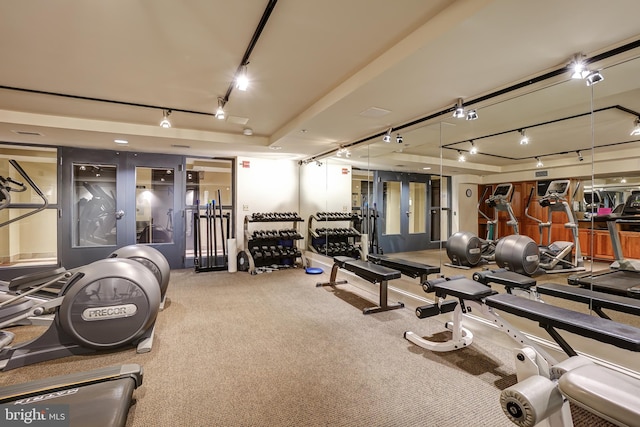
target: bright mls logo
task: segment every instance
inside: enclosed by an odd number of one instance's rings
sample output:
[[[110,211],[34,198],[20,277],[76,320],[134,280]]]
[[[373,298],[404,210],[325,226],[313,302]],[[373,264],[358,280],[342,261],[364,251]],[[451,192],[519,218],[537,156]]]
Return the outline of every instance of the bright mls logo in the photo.
[[[26,426],[66,427],[69,427],[69,405],[40,405],[24,406],[6,405],[0,405],[0,423],[3,427]]]

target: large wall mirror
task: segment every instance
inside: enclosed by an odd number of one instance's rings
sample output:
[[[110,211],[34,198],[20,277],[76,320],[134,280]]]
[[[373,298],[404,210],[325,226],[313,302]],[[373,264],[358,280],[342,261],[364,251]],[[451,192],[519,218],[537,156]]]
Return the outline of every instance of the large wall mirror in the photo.
[[[640,74],[640,49],[625,49],[622,53],[598,55],[588,66],[605,78],[590,85],[583,79],[572,79],[570,73],[556,73],[548,78],[485,99],[465,108],[465,117],[460,119],[448,114],[432,114],[431,118],[393,128],[385,141],[386,132],[320,160],[322,165],[301,167],[323,170],[321,194],[327,197],[322,207],[328,211],[349,212],[363,219],[360,228],[367,253],[383,253],[443,267],[450,262],[444,246],[453,232],[470,231],[483,238],[488,237],[487,217],[494,217],[483,201],[503,183],[511,184],[509,199],[519,233],[529,236],[536,244],[567,241],[574,244],[572,262],[583,269],[573,274],[588,274],[593,270],[607,269],[615,259],[613,237],[619,238],[622,257],[640,259],[640,225],[631,221],[617,226],[615,237],[598,216],[621,211],[627,202],[637,196],[636,210],[640,213],[640,134],[631,134],[640,119],[640,94],[636,76]],[[561,209],[550,212],[540,203],[552,182],[568,180],[565,197],[572,219]],[[513,234],[515,230],[507,211],[499,211],[493,237]],[[549,232],[542,241],[540,222],[552,222]],[[568,273],[541,279],[566,283]],[[325,254],[331,256],[331,238],[324,236]],[[344,173],[350,175],[349,183],[331,179]],[[478,116],[475,120],[465,120],[470,109]],[[579,308],[571,303],[555,300],[556,304]],[[330,222],[325,222],[324,228],[338,228]],[[541,334],[534,324],[530,332]],[[347,195],[342,185],[349,185]],[[576,225],[575,229],[566,225],[570,222]],[[412,290],[420,295],[419,286]]]

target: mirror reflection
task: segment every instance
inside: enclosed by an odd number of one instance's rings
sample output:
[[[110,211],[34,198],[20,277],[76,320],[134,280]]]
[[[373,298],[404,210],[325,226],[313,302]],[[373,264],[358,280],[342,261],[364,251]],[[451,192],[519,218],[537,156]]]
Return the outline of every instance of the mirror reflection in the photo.
[[[635,213],[623,207],[636,196],[640,199],[640,173],[637,166],[640,131],[635,132],[640,110],[636,75],[640,73],[640,60],[635,53],[598,69],[604,78],[589,85],[565,75],[505,94],[466,110],[461,119],[445,114],[400,130],[393,130],[356,146],[348,147],[349,156],[332,156],[329,161],[351,170],[351,212],[363,218],[360,231],[367,255],[384,255],[412,260],[440,267],[445,274],[461,274],[450,265],[466,263],[451,259],[446,246],[456,233],[469,233],[478,243],[463,241],[460,258],[478,253],[478,262],[461,266],[478,270],[507,267],[534,277],[538,283],[549,282],[579,284],[587,289],[595,287],[591,277],[601,270],[611,270],[611,263],[639,270],[630,259],[640,259],[635,233],[640,237],[640,222],[636,223]],[[328,185],[324,187],[328,203],[335,199],[337,188]],[[631,283],[618,293],[632,297]],[[516,269],[513,259],[522,257],[532,265],[522,262]],[[420,289],[412,288],[410,292],[420,294]],[[503,248],[496,248],[504,237]],[[558,299],[557,304],[572,305]]]

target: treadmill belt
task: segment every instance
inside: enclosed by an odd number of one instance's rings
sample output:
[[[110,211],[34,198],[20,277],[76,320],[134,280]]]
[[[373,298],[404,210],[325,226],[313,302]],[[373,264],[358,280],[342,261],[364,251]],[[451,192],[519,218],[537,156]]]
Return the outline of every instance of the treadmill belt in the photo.
[[[585,276],[576,281],[582,287],[588,287],[592,286],[594,290],[613,293],[628,296],[632,296],[628,290],[634,287],[640,287],[640,272],[627,271],[623,270],[614,270],[601,274],[595,274],[591,277]]]

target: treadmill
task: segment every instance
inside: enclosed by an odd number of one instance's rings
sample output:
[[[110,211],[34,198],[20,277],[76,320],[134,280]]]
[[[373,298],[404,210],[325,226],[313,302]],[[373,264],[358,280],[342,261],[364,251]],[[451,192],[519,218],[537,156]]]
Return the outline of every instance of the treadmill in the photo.
[[[4,409],[0,415],[0,424],[9,417],[18,417],[24,413],[39,419],[33,419],[34,425],[40,425],[43,420],[49,426],[90,427],[125,427],[129,410],[133,400],[133,391],[142,384],[142,366],[135,364],[128,364],[28,382],[0,388],[0,403]]]
[[[592,289],[597,291],[621,295],[640,299],[640,260],[628,259],[624,258],[618,231],[618,225],[623,224],[640,227],[640,191],[634,191],[627,199],[623,208],[621,214],[612,214],[604,216],[595,216],[593,221],[606,221],[616,261],[610,265],[609,269],[573,275],[569,276],[567,280],[569,284]]]

